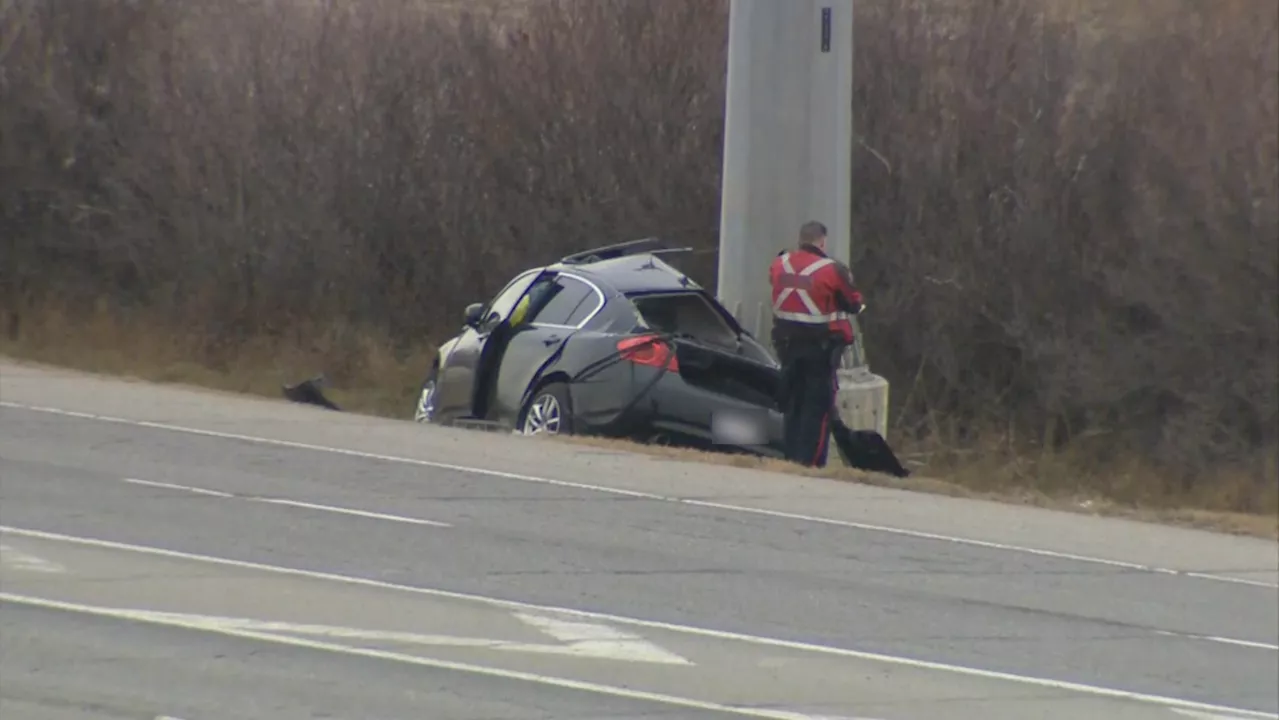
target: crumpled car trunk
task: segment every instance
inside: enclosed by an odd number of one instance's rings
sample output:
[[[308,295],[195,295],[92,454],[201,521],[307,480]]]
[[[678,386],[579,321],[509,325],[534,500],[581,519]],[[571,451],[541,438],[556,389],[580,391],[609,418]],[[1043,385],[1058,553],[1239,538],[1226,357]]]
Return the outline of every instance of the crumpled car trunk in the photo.
[[[778,410],[777,398],[780,375],[777,369],[703,345],[695,340],[677,339],[675,343],[679,373],[685,382],[704,389],[769,409]]]
[[[632,300],[648,329],[670,334],[675,343],[680,376],[689,384],[765,408],[776,409],[780,375],[778,369],[762,362],[765,357],[752,357],[760,352],[749,347],[716,309],[709,298],[698,292],[681,292],[631,296]]]

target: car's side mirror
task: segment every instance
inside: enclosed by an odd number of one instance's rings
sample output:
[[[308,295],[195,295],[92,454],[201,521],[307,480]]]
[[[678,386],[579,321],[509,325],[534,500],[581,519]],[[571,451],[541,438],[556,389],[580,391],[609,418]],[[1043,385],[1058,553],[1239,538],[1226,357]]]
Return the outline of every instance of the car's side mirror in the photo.
[[[484,306],[482,303],[472,303],[467,306],[464,311],[464,322],[465,326],[474,328],[479,325]]]

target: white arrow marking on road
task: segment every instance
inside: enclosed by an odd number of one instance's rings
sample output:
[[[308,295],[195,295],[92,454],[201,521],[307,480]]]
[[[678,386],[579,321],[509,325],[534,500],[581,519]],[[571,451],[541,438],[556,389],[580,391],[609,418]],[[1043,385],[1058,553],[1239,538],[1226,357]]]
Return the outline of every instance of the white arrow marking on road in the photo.
[[[526,613],[515,613],[515,617],[566,644],[572,654],[641,662],[690,665],[690,661],[643,639],[637,635],[599,624],[562,620]]]
[[[563,621],[517,612],[517,618],[560,640],[563,644],[543,644],[395,631],[384,631],[331,626],[221,618],[208,618],[218,626],[269,632],[279,632],[426,645],[479,648],[520,652],[551,654],[635,662],[690,665],[690,661],[634,635],[604,625]],[[188,619],[200,616],[184,616]]]
[[[8,545],[0,545],[0,565],[10,567],[19,570],[48,573],[62,573],[66,570],[59,564],[19,551]]]
[[[564,622],[528,615],[519,618],[568,644],[541,644],[478,638],[285,622],[131,609],[100,608],[115,616],[135,620],[175,624],[187,627],[217,631],[250,631],[260,633],[278,633],[381,642],[549,654],[622,661],[685,665],[692,665],[690,661],[633,635],[600,625]]]
[[[181,619],[182,616],[166,617],[159,613],[147,613],[94,606],[0,592],[0,603],[8,602],[37,607],[181,627],[282,645],[454,671],[586,692],[617,698],[656,703],[686,708],[768,720],[811,720],[811,716],[793,712],[746,706],[734,706],[716,702],[588,681],[409,654],[374,648],[367,648],[233,628],[193,625]]]

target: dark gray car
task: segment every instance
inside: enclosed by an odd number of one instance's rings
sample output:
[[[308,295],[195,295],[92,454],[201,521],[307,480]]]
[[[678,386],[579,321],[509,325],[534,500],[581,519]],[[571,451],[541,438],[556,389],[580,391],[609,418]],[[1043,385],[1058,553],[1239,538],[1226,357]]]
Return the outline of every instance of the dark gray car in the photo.
[[[774,456],[782,455],[782,421],[776,399],[781,370],[776,359],[708,292],[660,257],[665,253],[658,240],[648,239],[577,253],[551,265],[521,272],[488,302],[468,305],[461,333],[442,344],[422,386],[415,413],[418,422],[489,425],[529,434],[558,433],[593,434],[694,446],[736,448]]]

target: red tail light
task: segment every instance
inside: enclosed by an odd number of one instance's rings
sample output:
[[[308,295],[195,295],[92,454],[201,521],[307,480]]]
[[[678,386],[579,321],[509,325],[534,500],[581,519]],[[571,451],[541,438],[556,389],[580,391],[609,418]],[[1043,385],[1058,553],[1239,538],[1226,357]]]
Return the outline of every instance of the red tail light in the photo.
[[[678,372],[678,365],[675,353],[672,347],[655,335],[645,335],[626,338],[618,342],[617,347],[622,357],[634,363],[654,367],[663,367],[672,372]]]

